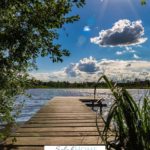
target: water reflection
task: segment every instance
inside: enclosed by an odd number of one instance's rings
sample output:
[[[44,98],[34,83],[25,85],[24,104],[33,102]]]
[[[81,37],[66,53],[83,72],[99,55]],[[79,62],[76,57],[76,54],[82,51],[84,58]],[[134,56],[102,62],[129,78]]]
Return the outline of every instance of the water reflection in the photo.
[[[20,114],[16,120],[18,122],[23,122],[28,120],[45,104],[54,97],[57,96],[93,96],[94,90],[92,89],[31,89],[26,91],[27,94],[31,96],[27,97],[29,96],[19,96],[16,101],[16,106],[24,101],[24,105],[22,109]],[[106,102],[108,107],[104,108],[104,112],[107,112],[107,109],[111,106],[112,102],[112,96],[110,90],[106,89],[98,89],[97,92],[97,97],[101,97],[105,99],[105,104]],[[136,100],[139,101],[139,99],[143,99],[143,97],[146,93],[147,95],[149,94],[149,90],[139,89],[131,89],[133,90],[129,90],[129,91]]]

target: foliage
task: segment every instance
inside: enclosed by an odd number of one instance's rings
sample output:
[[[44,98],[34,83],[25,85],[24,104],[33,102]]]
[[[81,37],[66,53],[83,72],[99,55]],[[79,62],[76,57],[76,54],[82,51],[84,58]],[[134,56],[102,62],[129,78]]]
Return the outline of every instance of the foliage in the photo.
[[[114,97],[114,102],[109,110],[107,118],[105,122],[105,126],[103,131],[102,138],[106,144],[108,149],[115,149],[122,150],[120,149],[131,150],[136,150],[134,149],[142,150],[146,150],[150,149],[150,99],[147,97],[145,97],[142,106],[138,105],[132,97],[128,92],[128,91],[124,89],[112,84],[104,74],[98,81],[98,82],[103,79],[104,79],[112,93]],[[108,135],[110,131],[114,133],[115,130],[116,136],[114,140],[115,141],[110,141]],[[114,124],[114,130],[112,130],[112,124]],[[96,87],[95,89],[95,94],[96,92]]]
[[[12,124],[14,122],[14,118],[12,114],[14,103],[15,96],[23,92],[27,79],[26,73],[29,69],[36,68],[36,58],[41,55],[43,57],[48,56],[52,62],[62,62],[64,56],[69,56],[69,51],[61,48],[61,45],[56,43],[56,40],[59,38],[58,29],[62,29],[64,24],[72,23],[80,18],[78,15],[70,15],[67,13],[71,12],[74,7],[81,7],[85,4],[84,0],[1,0],[0,3],[0,66],[0,123]],[[5,134],[0,133],[0,140]]]
[[[92,83],[91,81],[87,82],[77,82],[61,81],[48,81],[46,82],[34,79],[35,78],[33,78],[29,80],[30,84],[29,88],[93,88],[93,87],[95,83],[94,80]],[[130,89],[140,88],[149,89],[150,87],[150,80],[141,81],[141,80],[136,79],[133,81],[124,82],[124,81],[117,83],[120,87],[124,87]],[[97,84],[97,88],[108,88],[107,84],[104,82],[102,82]],[[113,80],[112,83],[114,83]]]
[[[17,116],[20,110],[19,106],[22,104],[17,105],[13,104],[15,103],[16,95],[21,94],[23,94],[24,89],[27,81],[26,74],[22,75],[20,75],[15,72],[8,72],[6,73],[7,77],[4,76],[4,72],[2,77],[2,74],[1,76],[1,80],[0,82],[2,83],[0,87],[0,126],[2,125],[4,126],[5,124],[5,128],[0,128],[0,140],[5,138],[10,135],[9,134],[11,130],[11,129],[15,124],[15,119]],[[0,73],[1,75],[1,71]]]
[[[57,62],[62,61],[62,56],[68,56],[69,52],[65,49],[61,51],[61,45],[54,43],[54,39],[58,39],[58,34],[56,29],[62,28],[65,23],[72,23],[80,18],[78,15],[71,16],[67,15],[71,10],[71,9],[75,4],[79,7],[84,5],[84,0],[78,0],[74,1],[68,0],[28,0],[0,0],[0,22],[1,26],[0,33],[0,39],[1,43],[0,48],[0,64],[8,65],[6,61],[11,62],[14,68],[21,65],[23,66],[28,66],[31,61],[34,62],[39,55],[44,56],[50,56],[53,62]]]

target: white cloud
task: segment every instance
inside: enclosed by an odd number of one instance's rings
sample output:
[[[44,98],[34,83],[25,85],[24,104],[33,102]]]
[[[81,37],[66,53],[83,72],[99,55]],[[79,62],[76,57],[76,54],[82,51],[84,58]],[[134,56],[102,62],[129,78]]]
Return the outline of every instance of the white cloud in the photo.
[[[130,53],[132,53],[137,52],[133,49],[131,48],[133,47],[125,47],[126,51]]]
[[[125,47],[125,50],[121,51],[117,51],[116,54],[117,55],[122,55],[126,53],[133,53],[137,52],[133,49],[131,48],[133,47]]]
[[[91,55],[89,58],[85,58],[79,61],[78,68],[80,71],[89,73],[90,74],[91,74],[99,70],[99,68],[97,64],[97,62]]]
[[[29,73],[31,77],[33,77],[37,79],[37,80],[48,81],[49,81],[49,73],[31,73],[33,72]]]
[[[99,61],[92,57],[88,57],[90,58],[84,58],[79,61],[80,62],[74,63],[73,63],[59,71],[57,71],[49,73],[30,73],[31,75],[40,80],[49,81],[49,80],[56,81],[68,81],[72,82],[93,81],[97,81],[100,76],[104,73],[111,79],[116,80],[123,80],[121,79],[130,80],[134,80],[135,78],[146,79],[150,79],[150,61],[134,60],[109,60],[105,59],[99,60]]]
[[[35,79],[47,82],[48,81],[62,81],[66,80],[66,75],[64,71],[65,70],[61,70],[61,71],[48,72],[44,72],[38,73],[40,72],[33,72],[35,73],[31,72],[29,74],[30,76],[35,78]]]
[[[83,31],[87,32],[91,30],[89,26],[84,26]]]
[[[100,46],[104,47],[109,46],[111,47],[116,46],[125,46],[138,45],[144,43],[148,39],[143,37],[144,33],[144,27],[142,25],[142,21],[140,20],[135,21],[131,22],[130,20],[124,19],[122,20],[120,20],[114,24],[112,28],[105,30],[100,31],[98,37],[94,37],[90,39],[92,43],[97,44]]]
[[[117,50],[116,55],[122,55],[126,52],[124,51],[118,51]]]
[[[140,59],[140,58],[137,54],[133,54],[133,58],[136,59]]]
[[[78,74],[77,68],[77,64],[75,64],[71,63],[68,67],[64,68],[66,69],[64,70],[67,75],[71,77],[76,77]]]
[[[67,77],[68,77],[72,80],[76,79],[76,81],[83,81],[87,79],[88,79],[89,75],[90,76],[93,78],[95,78],[97,73],[100,72],[100,68],[99,68],[97,60],[91,56],[88,58],[84,58],[79,61],[79,62],[72,64],[71,64],[67,67],[64,69],[64,73],[65,72]]]

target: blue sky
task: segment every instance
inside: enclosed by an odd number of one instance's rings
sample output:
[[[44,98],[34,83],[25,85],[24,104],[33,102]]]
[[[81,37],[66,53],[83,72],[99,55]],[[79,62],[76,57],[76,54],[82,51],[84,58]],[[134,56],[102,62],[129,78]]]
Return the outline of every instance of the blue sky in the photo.
[[[149,64],[150,56],[150,39],[150,2],[148,2],[146,6],[141,6],[140,0],[86,0],[86,5],[80,9],[74,8],[70,14],[80,14],[80,20],[72,24],[65,25],[66,30],[59,30],[60,37],[57,42],[61,44],[63,48],[69,49],[71,53],[70,57],[65,57],[63,63],[55,64],[51,63],[48,58],[43,58],[39,57],[37,60],[38,71],[31,74],[38,79],[43,80],[61,80],[84,81],[89,79],[87,78],[97,79],[101,73],[105,73],[112,78],[118,80],[118,70],[120,73],[120,78],[130,79],[134,77],[143,79],[144,78],[149,78],[150,68]],[[118,34],[118,30],[119,28],[121,33]],[[120,66],[117,71],[117,66]],[[128,65],[131,68],[127,68]],[[127,26],[124,24],[128,24]]]

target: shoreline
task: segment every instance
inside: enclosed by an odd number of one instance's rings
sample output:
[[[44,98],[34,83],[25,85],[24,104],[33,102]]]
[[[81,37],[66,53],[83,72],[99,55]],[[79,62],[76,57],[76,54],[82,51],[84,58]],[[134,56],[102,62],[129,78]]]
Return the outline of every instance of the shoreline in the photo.
[[[34,89],[93,89],[94,91],[94,86],[93,88],[89,87],[85,88],[84,87],[80,88],[76,87],[70,87],[72,88],[68,87],[57,87],[59,88],[55,87],[57,88],[51,87],[30,87],[32,88],[28,88],[25,90]],[[145,89],[150,90],[150,87],[131,87],[133,88],[129,87],[121,87],[119,88],[124,88],[128,90],[129,89],[144,89],[147,90]],[[110,89],[108,88],[103,87],[101,88],[96,88],[99,89]]]

